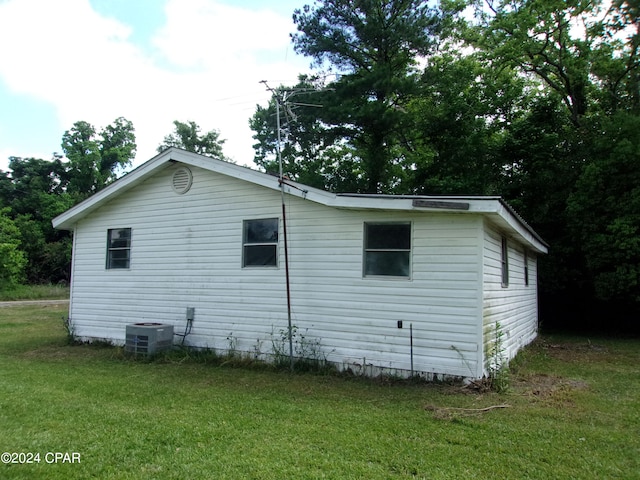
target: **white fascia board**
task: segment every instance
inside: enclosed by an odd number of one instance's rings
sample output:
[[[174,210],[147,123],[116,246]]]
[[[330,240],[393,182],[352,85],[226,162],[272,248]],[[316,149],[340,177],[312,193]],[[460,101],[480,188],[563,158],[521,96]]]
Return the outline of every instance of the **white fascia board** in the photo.
[[[267,174],[242,166],[204,156],[172,147],[164,151],[125,175],[107,187],[53,219],[52,224],[54,228],[72,230],[76,222],[98,208],[105,202],[135,186],[152,174],[170,166],[174,161],[242,180],[274,190],[280,190],[280,183],[278,177]],[[285,193],[303,198],[323,204],[330,204],[335,198],[334,194],[286,180],[285,185]]]
[[[548,253],[548,244],[511,208],[505,203],[500,201],[495,215],[501,220],[502,226],[506,226],[522,241],[530,246],[535,252],[546,254]]]
[[[397,210],[436,213],[491,213],[496,211],[500,198],[496,197],[428,196],[379,195],[339,194],[330,206],[348,209]],[[443,205],[430,207],[418,206],[413,202],[427,200]],[[445,204],[456,205],[450,207]]]
[[[245,181],[277,191],[281,189],[279,178],[276,176],[254,170],[249,167],[238,165],[225,161],[219,160],[183,150],[175,148],[168,149],[171,162],[179,162],[189,166],[193,166],[216,173]],[[284,185],[285,193],[321,203],[325,204],[333,199],[336,195],[289,180],[285,180]]]
[[[188,165],[197,167],[223,175],[242,180],[274,190],[280,190],[281,187],[279,177],[228,162],[215,159],[172,147],[170,156],[172,161],[176,161]],[[289,180],[284,180],[284,187],[285,193],[303,198],[320,203],[326,204],[334,199],[335,195],[325,191],[311,187]]]

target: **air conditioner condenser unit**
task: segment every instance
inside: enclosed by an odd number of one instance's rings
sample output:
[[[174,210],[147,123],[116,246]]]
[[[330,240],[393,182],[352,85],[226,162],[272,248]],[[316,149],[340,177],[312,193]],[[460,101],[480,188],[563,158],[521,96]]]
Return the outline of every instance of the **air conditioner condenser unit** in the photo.
[[[170,349],[173,343],[174,330],[173,325],[162,324],[160,323],[146,322],[148,323],[140,323],[130,324],[126,326],[126,331],[125,352],[129,353],[147,355],[152,355],[162,351]]]

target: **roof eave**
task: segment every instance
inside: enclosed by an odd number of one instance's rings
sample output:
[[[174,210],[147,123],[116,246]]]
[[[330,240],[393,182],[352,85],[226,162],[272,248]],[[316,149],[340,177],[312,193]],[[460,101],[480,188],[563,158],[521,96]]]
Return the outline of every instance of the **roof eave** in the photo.
[[[207,157],[173,147],[162,152],[133,170],[102,190],[53,219],[52,224],[54,228],[72,230],[77,222],[101,206],[110,199],[132,188],[153,173],[168,167],[175,162],[179,162],[189,166],[199,167],[217,173],[239,179],[274,190],[281,190],[280,182],[278,177],[228,162]],[[284,186],[286,193],[320,203],[331,204],[335,198],[335,194],[286,180]]]
[[[116,196],[134,187],[154,173],[168,167],[173,163],[178,162],[242,180],[274,190],[280,190],[282,186],[287,194],[331,207],[342,209],[429,212],[468,214],[472,213],[486,215],[495,219],[498,224],[514,232],[523,241],[539,252],[547,254],[548,246],[536,232],[499,196],[425,196],[399,195],[335,194],[287,180],[282,181],[277,177],[242,166],[204,156],[173,147],[160,153],[105,188],[52,220],[53,228],[73,230],[77,222],[91,213]]]

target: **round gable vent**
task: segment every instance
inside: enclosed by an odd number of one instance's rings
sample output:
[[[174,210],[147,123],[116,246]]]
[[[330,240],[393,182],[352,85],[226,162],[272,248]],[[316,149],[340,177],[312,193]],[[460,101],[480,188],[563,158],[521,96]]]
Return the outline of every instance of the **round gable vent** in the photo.
[[[172,187],[175,192],[179,194],[183,194],[189,191],[192,185],[193,178],[192,173],[187,167],[182,167],[177,169],[174,173],[172,177]]]

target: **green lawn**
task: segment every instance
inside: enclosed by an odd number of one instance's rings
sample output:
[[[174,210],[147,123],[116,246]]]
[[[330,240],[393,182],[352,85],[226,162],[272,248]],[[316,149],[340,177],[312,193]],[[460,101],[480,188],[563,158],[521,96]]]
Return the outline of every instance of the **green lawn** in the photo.
[[[0,290],[0,301],[33,300],[39,300],[44,299],[48,300],[57,299],[69,299],[70,293],[70,288],[63,285],[18,285],[8,290]]]
[[[29,307],[0,308],[0,452],[40,453],[40,463],[0,465],[1,479],[200,479],[286,479],[299,478],[372,479],[415,478],[438,479],[640,479],[640,341],[544,337],[518,358],[509,394],[471,392],[456,386],[397,383],[328,376],[280,373],[266,369],[240,368],[179,359],[149,362],[124,359],[120,349],[67,345],[61,319],[66,307]],[[79,453],[80,463],[47,463],[56,458],[48,453]],[[510,407],[479,411],[484,408],[506,404]]]

